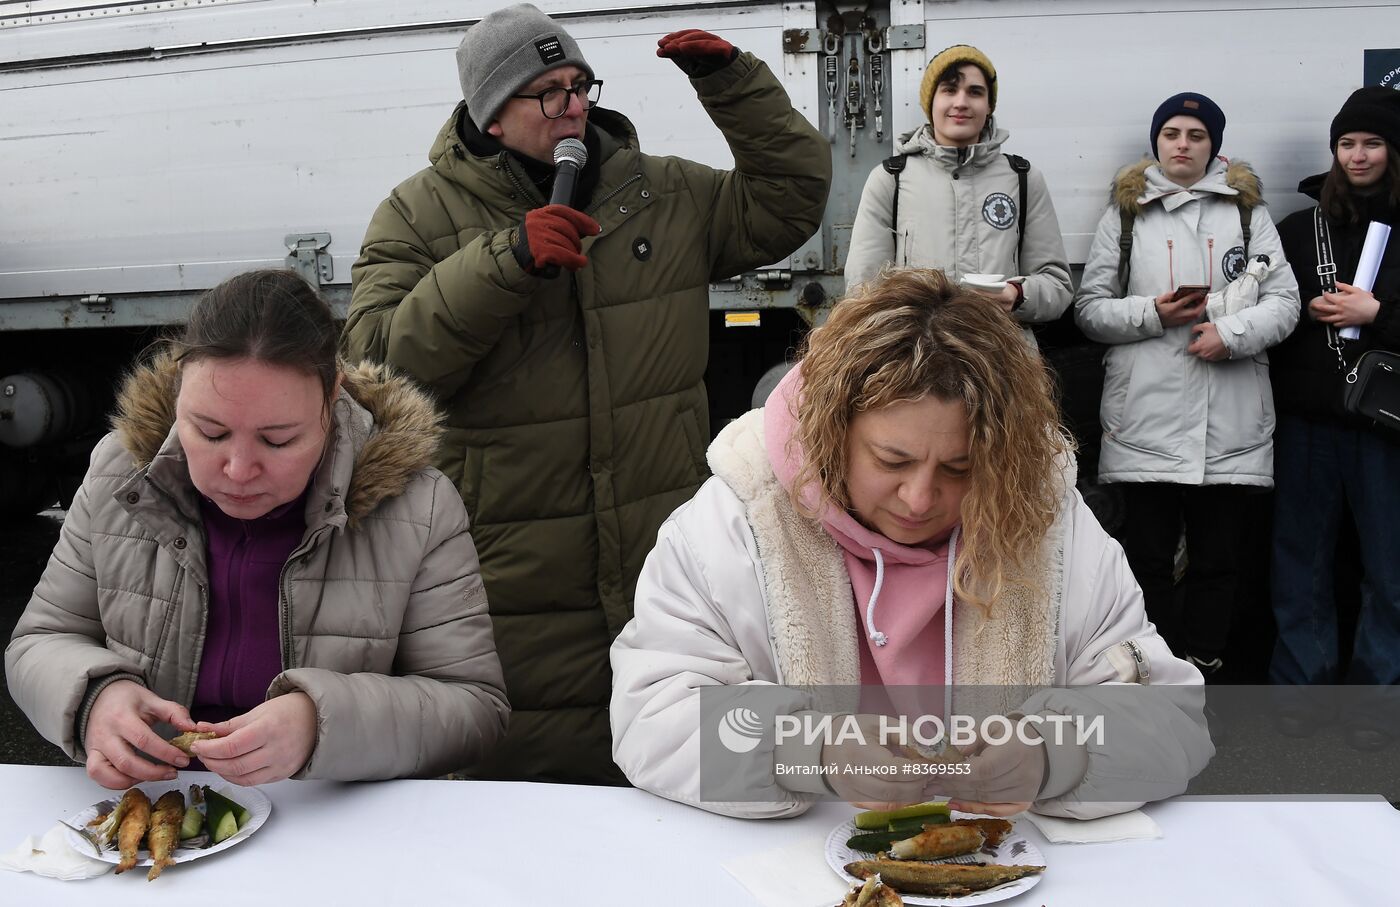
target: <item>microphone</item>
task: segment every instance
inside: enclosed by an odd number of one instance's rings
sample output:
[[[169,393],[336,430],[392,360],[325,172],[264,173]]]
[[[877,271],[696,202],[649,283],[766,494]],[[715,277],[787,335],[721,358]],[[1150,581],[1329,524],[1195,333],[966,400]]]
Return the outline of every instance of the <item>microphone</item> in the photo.
[[[576,138],[564,138],[558,142],[553,151],[553,158],[556,170],[550,204],[561,204],[573,208],[573,198],[579,173],[587,161],[587,150],[583,142]]]

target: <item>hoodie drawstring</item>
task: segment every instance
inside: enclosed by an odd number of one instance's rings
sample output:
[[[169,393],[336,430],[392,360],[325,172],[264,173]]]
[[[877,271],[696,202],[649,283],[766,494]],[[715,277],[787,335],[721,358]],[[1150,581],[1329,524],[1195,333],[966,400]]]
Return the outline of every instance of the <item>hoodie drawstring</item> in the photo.
[[[943,717],[946,724],[953,712],[953,634],[954,570],[960,527],[955,527],[949,537],[947,560],[947,578],[945,586],[944,617],[944,708]],[[876,566],[876,579],[866,608],[865,624],[868,637],[878,648],[888,644],[888,636],[877,629],[874,622],[875,611],[884,580],[884,565],[882,552],[877,548],[871,547]],[[946,736],[941,743],[946,746]]]
[[[872,548],[876,566],[876,576],[874,586],[866,610],[866,628],[868,636],[877,647],[884,647],[888,641],[887,636],[875,628],[874,621],[874,612],[883,583],[884,573],[884,567],[882,554],[879,548]]]
[[[960,527],[955,527],[949,538],[948,547],[944,610],[945,618],[945,685],[951,688],[952,678],[952,615],[954,594],[953,589],[953,572]],[[865,624],[868,637],[878,648],[888,644],[888,636],[875,627],[875,611],[883,585],[885,568],[882,553],[879,548],[872,547],[871,551],[875,561],[876,573],[874,584],[865,612]]]
[[[955,527],[949,539],[947,563],[947,577],[944,608],[945,616],[944,636],[945,648],[944,656],[945,668],[944,701],[944,719],[945,723],[951,720],[952,712],[953,657],[953,632],[954,575],[956,551],[961,527]]]

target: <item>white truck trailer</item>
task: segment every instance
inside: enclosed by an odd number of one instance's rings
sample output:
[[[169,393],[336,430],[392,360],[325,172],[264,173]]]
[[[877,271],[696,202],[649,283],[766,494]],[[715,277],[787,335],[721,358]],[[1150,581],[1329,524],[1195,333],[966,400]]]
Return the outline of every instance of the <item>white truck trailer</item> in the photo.
[[[0,0],[0,512],[23,512],[65,496],[80,477],[123,365],[160,331],[179,323],[197,294],[239,270],[289,263],[318,285],[342,312],[348,303],[350,271],[370,215],[392,186],[423,166],[435,131],[460,96],[453,53],[464,29],[505,0],[167,0],[143,3]],[[632,118],[645,151],[730,166],[730,153],[677,69],[653,54],[657,37],[687,26],[714,31],[770,62],[800,110],[830,136],[835,178],[822,230],[789,258],[713,286],[710,383],[714,426],[747,408],[756,384],[842,291],[844,255],[865,175],[892,151],[893,137],[922,123],[917,88],[928,57],[954,42],[976,44],[995,62],[999,75],[998,121],[1013,134],[1007,149],[1029,158],[1048,178],[1072,263],[1082,264],[1114,169],[1145,152],[1147,121],[1160,99],[1184,89],[1215,97],[1229,116],[1224,153],[1249,159],[1262,174],[1276,217],[1304,204],[1292,187],[1327,164],[1326,125],[1344,97],[1367,77],[1393,85],[1397,67],[1385,45],[1400,44],[1400,7],[1377,0],[1331,3],[1177,0],[1167,3],[1005,0],[710,0],[536,0],[574,34],[605,85],[602,103]],[[1043,346],[1066,380],[1069,417],[1093,441],[1098,355],[1077,344],[1067,322],[1045,332]]]

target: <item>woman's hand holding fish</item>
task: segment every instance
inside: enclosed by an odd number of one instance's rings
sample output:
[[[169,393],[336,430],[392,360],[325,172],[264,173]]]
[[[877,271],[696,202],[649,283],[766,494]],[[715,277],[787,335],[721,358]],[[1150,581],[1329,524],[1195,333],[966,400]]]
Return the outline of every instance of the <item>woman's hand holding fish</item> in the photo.
[[[289,778],[302,768],[310,758],[316,742],[316,713],[314,703],[306,693],[292,692],[269,700],[244,714],[219,724],[200,723],[198,730],[216,732],[219,738],[195,742],[190,749],[207,768],[233,783],[245,786],[265,784]]]
[[[151,723],[166,722],[181,730],[193,730],[195,725],[184,706],[161,698],[140,684],[129,680],[118,680],[105,687],[98,695],[88,716],[84,744],[87,755],[86,767],[89,777],[106,788],[117,790],[131,787],[143,781],[170,781],[176,778],[176,770],[170,766],[186,767],[190,759],[152,730]],[[144,757],[138,751],[171,764],[160,764]]]
[[[980,737],[968,745],[960,745],[958,749],[970,765],[969,773],[935,776],[923,793],[928,796],[948,796],[951,809],[984,815],[1005,817],[1015,815],[1028,809],[1037,796],[1047,771],[1047,758],[1044,745],[1036,735],[1032,744],[1013,732],[1005,742],[992,745]]]
[[[877,716],[861,715],[856,717],[864,739],[823,744],[821,759],[827,770],[826,781],[834,792],[857,808],[872,810],[891,810],[923,801],[922,791],[926,776],[914,773],[915,763],[897,755],[881,744]]]

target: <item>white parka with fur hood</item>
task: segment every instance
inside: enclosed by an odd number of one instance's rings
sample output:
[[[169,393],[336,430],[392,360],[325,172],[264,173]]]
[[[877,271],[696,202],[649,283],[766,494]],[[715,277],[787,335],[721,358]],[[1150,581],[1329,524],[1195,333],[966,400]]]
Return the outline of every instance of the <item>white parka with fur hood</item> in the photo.
[[[266,696],[304,691],[316,705],[317,737],[312,756],[297,778],[352,780],[439,775],[475,762],[503,735],[509,709],[464,506],[453,484],[430,465],[441,432],[431,403],[421,391],[379,366],[363,365],[348,372],[332,411],[333,429],[308,491],[304,537],[284,568],[279,600],[283,667]],[[195,692],[207,621],[206,547],[199,502],[174,425],[178,370],[166,355],[133,373],[119,398],[114,430],[96,446],[87,475],[66,516],[59,541],[4,654],[9,691],[41,734],[81,762],[86,718],[98,693],[116,679],[136,680],[160,696],[189,707]]]
[[[746,789],[772,794],[772,800],[702,800],[700,690],[721,685],[782,685],[789,688],[854,687],[860,683],[856,602],[841,550],[818,522],[801,515],[773,471],[764,442],[763,410],[754,410],[727,426],[708,449],[714,476],[665,522],[641,573],[633,617],[611,648],[614,683],[611,707],[614,757],[634,786],[717,813],[754,818],[799,815],[821,789],[773,779],[772,741],[762,743],[744,772]],[[1146,618],[1139,589],[1117,544],[1106,534],[1075,490],[1072,465],[1066,471],[1060,515],[1044,542],[1037,566],[1043,594],[1007,594],[988,620],[976,607],[955,602],[953,625],[954,684],[1015,690],[1052,684],[1080,686],[1079,690],[1043,689],[1016,703],[1023,712],[1073,714],[1084,703],[1085,687],[1104,684],[1151,684],[1146,692],[1098,703],[1114,732],[1113,746],[1055,747],[1036,812],[1081,818],[1112,814],[1182,792],[1213,754],[1202,711],[1201,674],[1174,656]],[[1113,796],[1130,777],[1140,798],[1125,803]]]
[[[1023,276],[1023,301],[1012,316],[1024,325],[1054,321],[1070,306],[1073,290],[1061,232],[1044,176],[1034,165],[1028,172],[1024,238],[1018,233],[1019,179],[1002,152],[1008,131],[993,127],[989,137],[965,149],[937,145],[928,124],[896,141],[896,152],[908,156],[899,180],[898,225],[892,224],[895,177],[882,166],[876,167],[867,179],[858,207],[845,268],[847,290],[874,277],[884,265],[941,269],[955,282],[967,274],[1000,273],[1006,277]],[[1029,327],[1023,327],[1024,335],[1033,342]]]
[[[1272,487],[1272,439],[1275,415],[1265,350],[1287,337],[1297,323],[1300,309],[1298,289],[1274,225],[1262,203],[1260,183],[1247,164],[1217,158],[1189,191],[1168,180],[1158,165],[1148,159],[1123,169],[1114,179],[1112,203],[1099,222],[1076,300],[1076,321],[1088,338],[1110,345],[1104,357],[1105,377],[1100,413],[1103,432],[1098,478],[1103,482],[1158,482],[1191,485],[1233,484]],[[1192,340],[1191,325],[1163,327],[1154,304],[1155,296],[1182,285],[1209,285],[1214,292],[1242,274],[1246,263],[1237,197],[1250,213],[1249,257],[1268,255],[1273,266],[1260,285],[1256,304],[1220,320],[1215,326],[1231,357],[1212,363],[1185,352]],[[1128,288],[1118,287],[1122,209],[1135,213]]]

